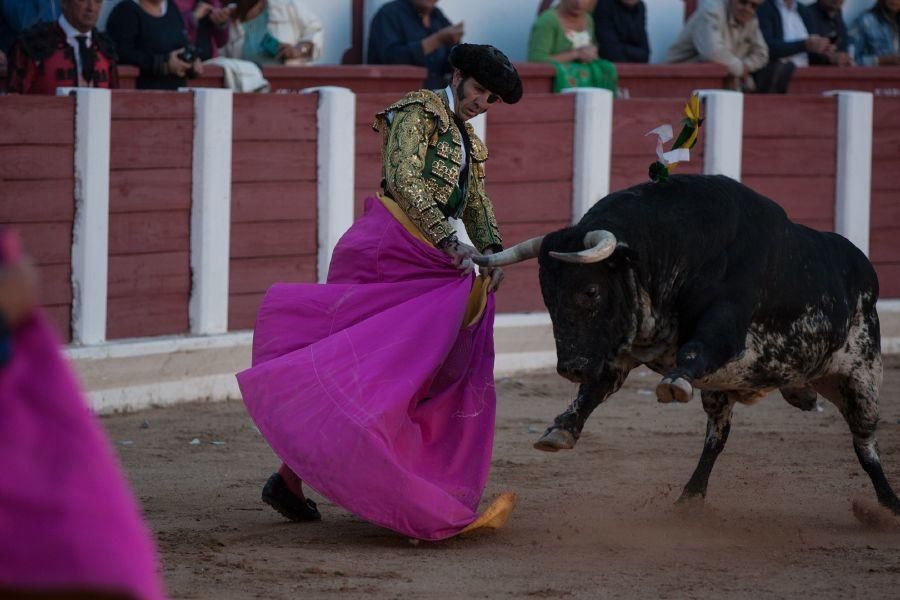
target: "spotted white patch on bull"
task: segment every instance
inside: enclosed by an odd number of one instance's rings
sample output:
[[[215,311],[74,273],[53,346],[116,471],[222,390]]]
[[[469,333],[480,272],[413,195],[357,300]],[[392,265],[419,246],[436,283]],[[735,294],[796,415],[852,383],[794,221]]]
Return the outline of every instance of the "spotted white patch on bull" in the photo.
[[[870,440],[863,442],[855,441],[855,445],[863,460],[875,462],[879,460],[876,443],[874,440]]]
[[[753,390],[770,390],[789,385],[802,385],[826,372],[823,368],[827,364],[830,351],[827,340],[831,337],[833,325],[820,308],[807,304],[799,317],[783,330],[775,330],[758,322],[751,323],[744,344],[744,351],[736,358],[714,372],[694,382],[695,386],[701,389],[726,391],[738,389]]]
[[[864,305],[870,305],[874,302],[871,294],[863,294],[858,300],[856,310],[851,320],[846,341],[842,348],[834,353],[829,364],[829,372],[840,373],[857,373],[864,377],[863,371],[869,373],[872,378],[872,384],[876,389],[880,388],[882,381],[882,359],[880,353],[880,348],[874,348],[875,342],[872,338],[869,325],[865,321]]]

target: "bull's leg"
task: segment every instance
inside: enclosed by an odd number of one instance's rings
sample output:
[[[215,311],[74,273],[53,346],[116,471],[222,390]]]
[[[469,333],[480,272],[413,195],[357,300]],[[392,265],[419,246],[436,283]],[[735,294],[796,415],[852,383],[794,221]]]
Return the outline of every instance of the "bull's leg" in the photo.
[[[580,436],[583,427],[587,419],[596,407],[619,389],[627,376],[627,370],[617,371],[613,377],[597,382],[584,383],[580,385],[576,398],[564,412],[557,416],[554,422],[534,445],[536,449],[553,452],[564,449],[572,449]]]
[[[716,460],[724,448],[730,430],[732,410],[736,399],[726,392],[712,391],[702,391],[701,396],[704,409],[708,416],[707,430],[703,449],[697,466],[679,498],[679,503],[696,497],[705,498],[709,477]]]
[[[835,404],[841,412],[847,422],[853,437],[853,446],[860,464],[871,480],[880,504],[891,510],[894,514],[900,516],[900,501],[888,481],[882,467],[876,441],[876,432],[879,415],[878,404],[878,390],[881,379],[881,361],[879,357],[870,368],[858,370],[847,376],[838,376],[816,382],[816,387],[820,393]]]
[[[665,403],[674,401],[688,402],[693,394],[693,381],[717,370],[742,351],[746,338],[748,318],[745,311],[739,306],[724,303],[715,305],[704,313],[698,321],[693,333],[688,341],[680,347],[677,353],[675,368],[666,373],[656,389],[656,394],[659,401]]]

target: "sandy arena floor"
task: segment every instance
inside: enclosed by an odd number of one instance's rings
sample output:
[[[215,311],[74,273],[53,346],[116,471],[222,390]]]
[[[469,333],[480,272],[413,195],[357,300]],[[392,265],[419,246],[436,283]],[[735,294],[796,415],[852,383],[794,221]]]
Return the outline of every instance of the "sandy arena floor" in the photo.
[[[705,418],[697,395],[688,405],[660,405],[651,392],[659,376],[638,370],[620,392],[594,413],[575,451],[542,454],[531,447],[546,425],[572,398],[576,387],[550,372],[498,380],[499,414],[492,472],[485,499],[502,490],[516,490],[521,501],[506,528],[467,539],[413,545],[404,538],[360,520],[314,494],[325,520],[314,524],[290,524],[258,500],[261,486],[278,463],[238,402],[193,404],[103,419],[158,539],[169,591],[174,598],[538,598],[896,598],[900,592],[900,531],[869,530],[854,519],[851,499],[874,500],[874,491],[856,460],[845,424],[833,406],[825,402],[824,411],[803,413],[774,395],[751,407],[737,406],[730,439],[712,474],[706,505],[680,510],[672,505],[694,468],[702,446]],[[892,360],[885,373],[879,441],[886,472],[896,489],[900,489],[900,361]]]

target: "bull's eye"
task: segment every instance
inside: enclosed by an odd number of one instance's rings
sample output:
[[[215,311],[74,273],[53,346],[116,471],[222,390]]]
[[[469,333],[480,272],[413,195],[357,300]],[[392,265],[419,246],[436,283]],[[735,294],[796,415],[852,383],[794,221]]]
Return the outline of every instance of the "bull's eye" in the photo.
[[[586,287],[584,292],[586,297],[592,300],[598,298],[600,294],[600,286],[597,284],[591,284]]]

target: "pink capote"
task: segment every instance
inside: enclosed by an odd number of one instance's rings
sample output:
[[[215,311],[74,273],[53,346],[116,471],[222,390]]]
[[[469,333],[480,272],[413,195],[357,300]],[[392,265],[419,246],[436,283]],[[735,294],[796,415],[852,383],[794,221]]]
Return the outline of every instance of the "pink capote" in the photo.
[[[474,275],[462,276],[442,252],[414,238],[375,197],[366,199],[365,212],[340,240],[333,255],[327,284],[276,284],[265,294],[254,332],[253,367],[237,375],[249,413],[277,455],[309,485],[331,501],[369,521],[414,538],[436,540],[452,536],[476,519],[478,506],[488,474],[492,449],[495,409],[493,374],[493,295],[489,295],[486,309],[478,322],[461,329]]]
[[[115,591],[145,600],[163,599],[154,546],[99,423],[85,403],[75,379],[59,350],[60,344],[44,315],[38,312],[15,333],[12,358],[0,368],[0,553],[0,589],[21,589],[35,592],[62,589]]]

